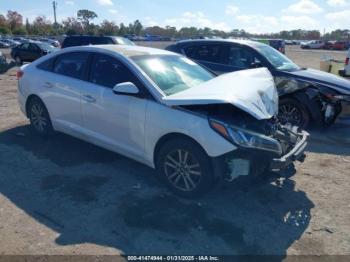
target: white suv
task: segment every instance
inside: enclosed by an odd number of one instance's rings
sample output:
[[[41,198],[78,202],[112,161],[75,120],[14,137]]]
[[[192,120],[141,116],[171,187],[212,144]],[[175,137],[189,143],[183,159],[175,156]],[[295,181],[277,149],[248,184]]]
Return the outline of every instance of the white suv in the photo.
[[[253,176],[269,169],[282,169],[296,160],[303,160],[307,137],[307,133],[296,128],[282,126],[277,123],[278,97],[272,77],[267,69],[246,70],[217,77],[199,65],[181,55],[161,50],[134,46],[102,45],[94,46],[68,48],[43,57],[28,65],[22,66],[18,73],[19,103],[22,111],[30,120],[32,127],[38,134],[46,136],[55,131],[63,132],[124,155],[157,169],[159,175],[173,191],[185,197],[192,197],[205,192],[220,180],[231,180],[242,175]]]
[[[309,41],[301,44],[301,48],[304,49],[322,49],[324,46],[324,41],[318,40],[312,40],[314,41]]]

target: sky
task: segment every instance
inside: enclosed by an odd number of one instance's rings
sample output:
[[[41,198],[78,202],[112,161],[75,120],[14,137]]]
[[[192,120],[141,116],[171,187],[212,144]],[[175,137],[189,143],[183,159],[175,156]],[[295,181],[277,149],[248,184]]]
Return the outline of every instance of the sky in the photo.
[[[206,27],[227,31],[234,29],[243,29],[252,33],[267,33],[278,32],[282,30],[302,29],[309,30],[315,29],[328,32],[338,28],[345,29],[350,29],[350,0],[225,0],[56,0],[58,4],[57,11],[58,22],[69,16],[76,16],[77,10],[82,9],[88,9],[97,13],[98,17],[93,22],[98,23],[105,19],[127,24],[139,19],[145,27],[157,25],[162,26],[175,26],[179,28],[187,26]],[[7,10],[16,10],[31,21],[38,15],[43,15],[53,22],[52,0],[0,0],[0,14],[6,14]]]

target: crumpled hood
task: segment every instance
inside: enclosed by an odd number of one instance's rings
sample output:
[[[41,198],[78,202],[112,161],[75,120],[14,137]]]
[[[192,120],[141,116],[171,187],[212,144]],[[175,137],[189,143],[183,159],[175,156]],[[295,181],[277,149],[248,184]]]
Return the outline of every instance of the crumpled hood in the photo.
[[[217,104],[229,103],[243,110],[259,120],[264,119],[268,119],[278,114],[278,95],[273,78],[268,69],[264,68],[245,70],[221,75],[217,77],[192,88],[186,90],[163,98],[163,103],[170,106],[179,105]]]
[[[290,74],[295,76],[300,77],[306,81],[308,81],[325,85],[343,94],[350,95],[350,81],[342,77],[329,73],[318,70],[312,69],[307,69],[305,70],[300,70],[291,72],[287,72]]]

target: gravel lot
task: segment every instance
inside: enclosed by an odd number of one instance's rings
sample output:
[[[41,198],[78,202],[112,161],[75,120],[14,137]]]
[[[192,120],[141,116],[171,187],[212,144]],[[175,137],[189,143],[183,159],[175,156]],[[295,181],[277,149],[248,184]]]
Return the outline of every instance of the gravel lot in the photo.
[[[310,130],[312,135],[305,162],[281,174],[272,174],[268,182],[248,185],[240,181],[216,190],[197,201],[179,199],[170,194],[155,178],[153,170],[126,158],[62,134],[46,140],[35,136],[31,131],[26,120],[20,112],[16,100],[16,67],[0,76],[0,254],[42,255],[47,254],[82,254],[105,255],[125,253],[150,254],[247,254],[300,255],[350,255],[350,116],[345,114],[334,126],[326,130]],[[319,59],[326,51],[303,51],[294,47],[288,47],[287,54],[300,65],[318,68]],[[337,59],[344,59],[344,52],[329,52]],[[278,175],[283,175],[288,178],[280,179]]]

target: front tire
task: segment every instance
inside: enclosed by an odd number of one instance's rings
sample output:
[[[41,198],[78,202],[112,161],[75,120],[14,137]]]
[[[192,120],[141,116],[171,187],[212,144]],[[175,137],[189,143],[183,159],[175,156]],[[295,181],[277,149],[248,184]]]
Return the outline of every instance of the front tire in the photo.
[[[308,110],[298,101],[294,99],[288,98],[284,99],[282,99],[279,104],[279,113],[278,117],[281,123],[285,124],[289,123],[293,125],[298,126],[304,129],[305,128],[309,125],[310,121],[310,116]]]
[[[161,147],[157,155],[156,164],[157,173],[160,177],[173,192],[180,196],[187,198],[195,198],[207,192],[213,184],[214,180],[210,158],[209,158],[204,150],[197,144],[188,139],[178,138],[180,139],[174,139],[167,142]]]
[[[47,110],[45,106],[39,98],[35,97],[29,101],[28,111],[27,111],[31,126],[34,131],[41,136],[47,137],[48,136],[52,134],[53,130],[51,120]]]

